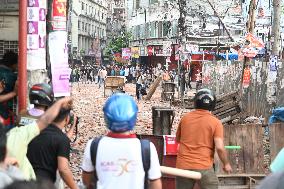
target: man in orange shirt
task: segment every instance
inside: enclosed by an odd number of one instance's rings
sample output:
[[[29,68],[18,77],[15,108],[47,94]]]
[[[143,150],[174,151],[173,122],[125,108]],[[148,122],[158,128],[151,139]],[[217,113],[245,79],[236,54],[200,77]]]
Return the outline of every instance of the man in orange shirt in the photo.
[[[177,157],[176,167],[182,169],[198,171],[202,173],[201,186],[202,189],[218,189],[218,179],[214,171],[213,166],[215,148],[216,148],[218,155],[222,162],[224,167],[223,168],[225,172],[230,173],[232,169],[228,160],[226,151],[224,147],[223,138],[223,126],[220,120],[219,120],[209,112],[214,110],[216,103],[216,98],[212,91],[205,89],[201,89],[195,94],[194,102],[195,110],[183,116],[179,124],[176,135],[176,141],[180,144]],[[192,189],[195,183],[195,180],[179,177],[176,178],[176,189]]]

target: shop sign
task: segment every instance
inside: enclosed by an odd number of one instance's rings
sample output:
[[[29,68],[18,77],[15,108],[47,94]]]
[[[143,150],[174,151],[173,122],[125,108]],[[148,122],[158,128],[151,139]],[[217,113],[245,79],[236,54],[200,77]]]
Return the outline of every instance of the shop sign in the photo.
[[[154,52],[156,56],[163,56],[163,46],[154,46]]]
[[[152,46],[148,46],[147,49],[149,57],[150,56],[154,55],[153,54],[153,50],[154,50]]]
[[[122,48],[122,58],[126,60],[129,60],[131,56],[131,49],[129,48]]]
[[[139,56],[140,51],[139,53],[139,47],[132,47],[131,50],[131,54],[132,58],[139,58],[140,54]]]
[[[171,56],[172,51],[172,47],[171,46],[172,42],[170,41],[163,41],[163,56]]]
[[[146,48],[144,47],[140,47],[140,56],[147,56],[146,52]]]
[[[249,69],[248,67],[244,69],[243,82],[243,88],[248,88],[250,84],[250,67]]]

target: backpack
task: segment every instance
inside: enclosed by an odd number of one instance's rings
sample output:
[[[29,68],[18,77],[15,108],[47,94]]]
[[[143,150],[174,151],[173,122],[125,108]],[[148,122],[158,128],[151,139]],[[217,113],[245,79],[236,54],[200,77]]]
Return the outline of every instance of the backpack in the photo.
[[[143,167],[145,174],[144,185],[144,189],[147,189],[148,187],[148,172],[150,168],[150,141],[145,139],[140,139],[141,149],[142,155],[142,159]],[[90,151],[92,163],[94,167],[96,170],[96,158],[98,146],[99,143],[102,138],[102,136],[100,137],[94,138],[92,142],[90,147]],[[94,173],[95,178],[97,179],[97,176],[96,171],[95,169]]]

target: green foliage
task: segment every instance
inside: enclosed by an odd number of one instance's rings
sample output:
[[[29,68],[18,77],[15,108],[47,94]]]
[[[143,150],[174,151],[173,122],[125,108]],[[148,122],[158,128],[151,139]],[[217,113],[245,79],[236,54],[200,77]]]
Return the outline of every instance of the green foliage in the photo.
[[[123,32],[120,36],[116,37],[113,38],[109,43],[106,48],[107,48],[107,51],[108,55],[111,55],[111,51],[113,51],[115,53],[120,53],[122,52],[122,48],[126,48],[129,47],[129,41],[131,40],[132,36],[130,32]]]

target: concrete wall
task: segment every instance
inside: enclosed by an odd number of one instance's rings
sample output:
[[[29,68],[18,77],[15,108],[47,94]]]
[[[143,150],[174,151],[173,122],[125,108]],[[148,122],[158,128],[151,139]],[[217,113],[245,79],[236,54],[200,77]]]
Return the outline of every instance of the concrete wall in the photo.
[[[6,14],[6,15],[0,12],[0,40],[13,41],[17,41],[18,39],[18,16],[16,12],[13,14]]]

